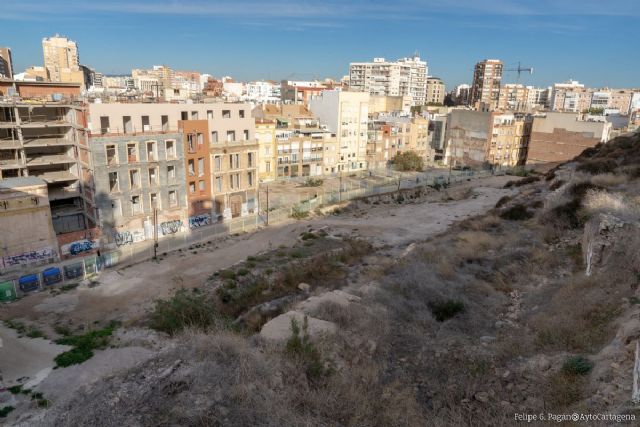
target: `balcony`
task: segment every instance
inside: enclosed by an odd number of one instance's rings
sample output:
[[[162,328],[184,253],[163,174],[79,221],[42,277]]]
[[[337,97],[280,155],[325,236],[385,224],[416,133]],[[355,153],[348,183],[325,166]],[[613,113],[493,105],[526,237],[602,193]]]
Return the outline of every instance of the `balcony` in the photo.
[[[34,154],[27,159],[26,166],[43,166],[59,164],[72,164],[76,162],[76,160],[70,157],[65,154]]]

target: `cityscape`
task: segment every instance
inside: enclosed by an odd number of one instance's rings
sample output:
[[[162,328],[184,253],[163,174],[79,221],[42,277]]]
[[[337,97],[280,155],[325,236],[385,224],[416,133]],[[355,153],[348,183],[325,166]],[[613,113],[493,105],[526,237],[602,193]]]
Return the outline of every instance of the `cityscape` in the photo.
[[[402,57],[368,57],[355,51],[339,76],[305,78],[285,73],[278,79],[245,80],[182,66],[168,54],[153,66],[115,75],[83,62],[83,40],[61,34],[33,35],[28,44],[42,44],[42,62],[18,70],[15,58],[28,56],[10,46],[0,46],[0,302],[0,415],[11,425],[381,425],[512,425],[535,422],[571,422],[570,413],[588,425],[634,424],[640,413],[640,361],[638,291],[640,228],[640,80],[636,87],[592,87],[580,82],[581,68],[544,88],[528,83],[538,67],[521,59],[527,56],[479,57],[469,50],[466,82],[431,71],[444,69],[408,39]]]

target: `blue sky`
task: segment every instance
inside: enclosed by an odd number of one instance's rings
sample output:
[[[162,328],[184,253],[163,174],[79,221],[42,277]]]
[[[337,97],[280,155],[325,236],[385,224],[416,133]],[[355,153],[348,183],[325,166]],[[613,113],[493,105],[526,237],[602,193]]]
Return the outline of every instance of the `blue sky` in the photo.
[[[572,78],[591,86],[640,87],[640,0],[325,0],[180,0],[0,0],[0,46],[11,46],[17,73],[28,66],[42,64],[41,38],[59,33],[78,42],[81,62],[107,74],[129,73],[130,69],[166,64],[176,69],[192,69],[218,76],[229,75],[241,80],[290,78],[303,79],[331,77],[338,78],[347,73],[349,62],[369,60],[381,56],[391,59],[407,56],[417,51],[428,61],[430,74],[443,78],[448,87],[470,81],[475,62],[484,58],[501,58],[510,69],[519,61],[534,68],[534,75],[520,77],[523,83],[543,86]],[[505,81],[516,81],[516,73],[506,73]]]

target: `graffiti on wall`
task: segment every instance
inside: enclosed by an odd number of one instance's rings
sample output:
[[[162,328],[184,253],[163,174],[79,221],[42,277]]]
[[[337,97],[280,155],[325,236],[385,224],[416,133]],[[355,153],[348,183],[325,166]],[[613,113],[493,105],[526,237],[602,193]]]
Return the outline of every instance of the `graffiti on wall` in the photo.
[[[175,233],[179,232],[182,227],[183,223],[182,220],[173,220],[171,221],[167,221],[160,223],[160,228],[163,235],[175,234]]]
[[[139,242],[145,240],[144,230],[134,230],[130,231],[127,230],[123,231],[114,233],[114,240],[117,246],[119,247]]]
[[[94,241],[87,239],[81,239],[83,240],[74,241],[68,244],[62,245],[60,248],[63,255],[76,255],[96,249],[99,245],[99,241]]]
[[[203,215],[198,215],[190,217],[189,218],[189,225],[190,229],[197,228],[208,225],[211,223],[211,215],[209,214],[201,214]]]
[[[10,267],[23,264],[27,264],[44,260],[55,257],[55,251],[51,248],[45,248],[37,250],[30,251],[19,254],[7,256],[2,257],[2,261],[4,268]]]

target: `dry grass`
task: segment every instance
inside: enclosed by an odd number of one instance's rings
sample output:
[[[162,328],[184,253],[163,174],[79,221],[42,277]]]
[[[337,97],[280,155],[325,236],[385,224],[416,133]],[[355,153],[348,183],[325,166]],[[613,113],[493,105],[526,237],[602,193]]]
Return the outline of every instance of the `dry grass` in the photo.
[[[638,216],[640,210],[638,206],[632,202],[622,193],[614,193],[606,191],[593,190],[589,190],[586,194],[584,201],[584,205],[588,212],[593,214],[598,213],[611,213],[623,219],[632,219]]]
[[[596,175],[591,178],[591,183],[598,186],[603,187],[614,187],[619,186],[628,182],[628,178],[626,175],[622,174],[604,173],[606,174],[602,174]]]

